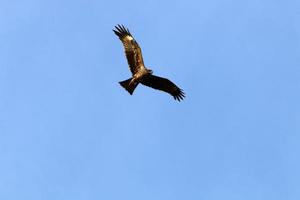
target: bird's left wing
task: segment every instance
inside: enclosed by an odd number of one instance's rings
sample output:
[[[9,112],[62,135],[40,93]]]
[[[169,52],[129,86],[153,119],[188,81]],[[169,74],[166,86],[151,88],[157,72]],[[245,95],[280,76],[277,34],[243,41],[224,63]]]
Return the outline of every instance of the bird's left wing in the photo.
[[[140,66],[144,66],[141,48],[140,48],[138,44],[135,40],[131,34],[128,29],[127,29],[122,25],[119,25],[114,27],[117,30],[113,30],[116,35],[117,35],[123,44],[125,51],[126,56],[130,70],[131,70],[132,74],[135,74]]]
[[[172,82],[169,80],[168,79],[152,75],[149,75],[141,80],[141,82],[142,84],[152,88],[166,92],[173,96],[175,100],[177,100],[179,101],[184,99],[185,95],[183,91],[183,90],[178,87]]]

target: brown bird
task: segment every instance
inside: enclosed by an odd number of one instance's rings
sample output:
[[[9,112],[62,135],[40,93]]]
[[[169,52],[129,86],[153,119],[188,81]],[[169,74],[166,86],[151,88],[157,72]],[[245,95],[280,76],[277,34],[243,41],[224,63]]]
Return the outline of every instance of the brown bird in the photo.
[[[145,67],[143,60],[142,53],[141,49],[136,41],[130,32],[122,25],[117,25],[113,31],[119,38],[123,44],[125,51],[126,56],[130,70],[132,74],[132,77],[126,80],[119,82],[122,87],[123,87],[132,95],[135,89],[139,83],[152,88],[166,92],[173,96],[175,100],[181,101],[185,96],[183,90],[178,87],[172,82],[168,79],[153,75],[153,71]]]

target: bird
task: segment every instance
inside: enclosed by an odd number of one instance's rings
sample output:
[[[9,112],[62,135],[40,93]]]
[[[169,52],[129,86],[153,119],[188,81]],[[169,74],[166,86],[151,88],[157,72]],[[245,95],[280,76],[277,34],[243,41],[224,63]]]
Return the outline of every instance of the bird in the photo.
[[[132,74],[132,77],[126,80],[118,82],[123,87],[128,91],[131,96],[136,88],[141,82],[141,84],[170,94],[175,100],[180,101],[186,96],[182,89],[177,86],[171,81],[166,78],[161,77],[154,75],[152,70],[147,68],[144,64],[141,48],[140,47],[130,32],[128,28],[126,28],[122,25],[118,24],[112,31],[117,35],[121,41],[125,50],[125,53],[130,70]]]

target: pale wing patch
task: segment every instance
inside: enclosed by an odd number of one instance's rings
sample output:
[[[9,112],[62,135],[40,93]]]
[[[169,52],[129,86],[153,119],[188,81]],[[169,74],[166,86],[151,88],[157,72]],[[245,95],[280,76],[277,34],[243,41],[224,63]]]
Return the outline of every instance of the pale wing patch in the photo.
[[[128,35],[125,37],[125,39],[130,41],[133,40],[133,37],[132,37]]]

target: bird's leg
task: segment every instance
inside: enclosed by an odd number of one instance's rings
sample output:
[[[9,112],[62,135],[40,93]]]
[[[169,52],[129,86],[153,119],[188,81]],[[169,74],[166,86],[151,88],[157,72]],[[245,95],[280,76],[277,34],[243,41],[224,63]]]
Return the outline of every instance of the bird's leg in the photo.
[[[132,83],[133,85],[136,80],[134,76],[129,83],[129,87],[130,85],[131,87]]]
[[[134,74],[130,82],[129,81],[129,85],[135,84],[135,82],[138,82],[139,78],[138,74]]]

